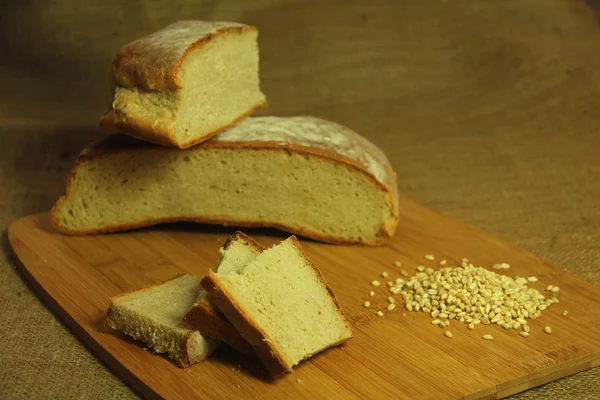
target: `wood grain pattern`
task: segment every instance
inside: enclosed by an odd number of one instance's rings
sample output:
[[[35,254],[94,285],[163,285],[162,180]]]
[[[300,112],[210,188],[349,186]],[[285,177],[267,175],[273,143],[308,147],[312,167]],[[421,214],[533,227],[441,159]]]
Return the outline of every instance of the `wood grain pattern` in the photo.
[[[302,240],[306,253],[321,270],[341,302],[354,329],[355,337],[340,348],[331,349],[300,365],[294,373],[274,382],[267,381],[255,361],[225,349],[208,361],[184,370],[103,326],[102,321],[111,296],[186,272],[202,276],[218,259],[218,249],[233,230],[184,225],[177,225],[118,234],[83,237],[67,237],[52,231],[47,214],[34,215],[13,223],[9,230],[9,239],[25,274],[40,294],[71,328],[125,380],[147,397],[190,398],[197,396],[204,398],[280,398],[284,396],[296,398],[500,398],[598,365],[600,358],[600,289],[530,254],[409,200],[401,198],[402,221],[398,232],[389,246],[380,248],[334,246]],[[500,261],[513,265],[507,275],[538,276],[540,281],[531,285],[540,289],[551,283],[561,285],[560,303],[545,311],[540,319],[531,322],[531,338],[523,339],[514,331],[506,331],[496,326],[478,326],[473,332],[455,320],[451,325],[452,339],[445,338],[424,313],[410,313],[400,309],[378,318],[373,312],[385,304],[388,288],[378,287],[371,310],[361,307],[372,287],[368,283],[385,270],[396,278],[400,269],[392,266],[393,261],[400,260],[406,269],[413,272],[418,264],[438,266],[422,257],[425,253],[457,263],[463,256],[484,267]],[[284,238],[270,231],[247,230],[261,243],[270,245]],[[479,339],[486,331],[495,335],[493,342]],[[553,333],[547,336],[542,331],[543,325],[552,325]],[[569,310],[568,316],[560,315],[563,309]]]

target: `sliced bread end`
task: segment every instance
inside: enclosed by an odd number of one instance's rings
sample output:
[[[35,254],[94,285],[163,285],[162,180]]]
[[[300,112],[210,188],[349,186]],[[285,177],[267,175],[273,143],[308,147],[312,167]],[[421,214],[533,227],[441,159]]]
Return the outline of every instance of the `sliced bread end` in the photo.
[[[177,364],[182,367],[187,367],[210,356],[220,345],[219,341],[204,337],[196,330],[183,321],[183,315],[189,308],[201,289],[198,279],[190,275],[183,275],[161,283],[118,295],[110,299],[110,303],[105,321],[105,325],[143,342],[156,352],[165,354]]]
[[[275,376],[291,371],[296,364],[327,348],[341,344],[352,337],[352,331],[332,291],[315,265],[307,258],[295,236],[291,236],[280,244],[264,251],[238,273],[223,275],[212,272],[202,280],[202,285],[208,293],[209,298],[227,317],[241,335],[252,347],[270,373]],[[308,295],[305,291],[295,291],[296,277],[304,280],[312,295]],[[267,280],[262,276],[265,272],[272,275]],[[291,332],[290,326],[296,327],[297,331]],[[285,260],[286,254],[290,255],[290,259]],[[260,292],[255,291],[260,286]]]

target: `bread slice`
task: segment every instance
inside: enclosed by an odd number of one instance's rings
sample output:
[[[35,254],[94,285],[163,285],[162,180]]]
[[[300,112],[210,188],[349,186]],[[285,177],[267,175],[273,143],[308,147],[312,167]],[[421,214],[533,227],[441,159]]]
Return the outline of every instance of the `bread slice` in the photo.
[[[101,126],[158,144],[183,148],[187,148],[208,138],[235,124],[258,108],[266,106],[266,98],[259,88],[257,31],[256,27],[230,22],[180,21],[148,36],[135,41],[122,48],[112,62],[113,96],[109,111],[100,119]]]
[[[207,294],[200,288],[200,280],[190,275],[183,275],[160,284],[151,286],[116,296],[111,299],[105,323],[112,328],[121,331],[137,340],[141,340],[156,352],[165,354],[181,367],[186,367],[203,360],[210,356],[219,346],[219,341],[203,337],[198,331],[193,329],[183,321],[183,316],[197,298],[199,293]]]
[[[264,251],[240,270],[235,273],[223,274],[212,272],[202,280],[202,286],[208,291],[210,300],[216,304],[246,341],[251,345],[269,372],[275,376],[289,371],[301,361],[327,348],[341,344],[352,337],[352,331],[332,291],[317,268],[307,259],[296,237],[292,236],[283,242]]]
[[[116,135],[85,149],[78,159],[68,180],[66,194],[58,200],[52,211],[54,227],[65,233],[80,234],[117,231],[165,222],[190,221],[238,226],[268,226],[330,243],[358,243],[368,245],[381,245],[394,234],[398,221],[398,199],[395,174],[383,152],[364,138],[339,124],[312,117],[251,117],[208,141],[184,151],[157,146]]]
[[[252,348],[240,335],[235,328],[212,303],[208,299],[204,294],[188,311],[183,319],[192,327],[199,330],[203,335],[220,340],[231,346],[233,348],[245,354],[253,354]],[[241,232],[237,231],[228,239],[220,250],[222,258],[213,271],[218,274],[224,274],[235,273],[241,269],[263,251],[262,247],[251,238]]]

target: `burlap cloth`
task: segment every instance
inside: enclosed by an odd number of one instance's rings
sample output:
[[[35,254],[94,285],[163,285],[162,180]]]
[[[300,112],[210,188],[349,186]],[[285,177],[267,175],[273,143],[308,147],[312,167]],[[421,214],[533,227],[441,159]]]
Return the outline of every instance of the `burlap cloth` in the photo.
[[[578,0],[396,1],[205,1],[197,5],[190,1],[151,2],[141,0],[124,5],[66,0],[52,2],[11,0],[0,4],[0,228],[4,231],[11,221],[32,213],[48,210],[63,188],[65,176],[77,152],[91,139],[103,135],[94,126],[106,103],[106,74],[112,54],[124,43],[181,18],[221,19],[254,23],[260,28],[261,78],[270,102],[270,113],[281,115],[308,113],[338,121],[367,136],[386,151],[398,172],[400,192],[439,210],[521,246],[595,284],[600,285],[600,33],[597,17],[589,6]],[[0,398],[131,398],[137,395],[93,355],[36,296],[16,270],[4,235],[0,260]],[[600,399],[600,368],[595,368],[521,394],[516,398]]]

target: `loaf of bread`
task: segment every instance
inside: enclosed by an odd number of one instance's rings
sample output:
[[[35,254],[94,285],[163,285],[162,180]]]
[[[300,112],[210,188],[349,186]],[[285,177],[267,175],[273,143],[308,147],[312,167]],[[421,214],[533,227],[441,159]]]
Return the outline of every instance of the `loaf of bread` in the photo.
[[[111,72],[113,96],[109,111],[100,119],[101,126],[148,141],[163,145],[186,148],[207,139],[240,121],[257,108],[266,106],[266,98],[259,88],[257,32],[255,27],[229,22],[180,21],[148,36],[135,41],[123,47],[113,60]]]
[[[241,336],[235,328],[209,300],[204,294],[201,297],[187,312],[184,319],[191,327],[198,330],[204,335],[224,342],[233,348],[245,354],[253,354],[252,348]],[[240,270],[262,252],[262,247],[251,238],[243,233],[238,231],[231,236],[220,250],[221,256],[221,261],[214,267],[214,272],[218,274],[224,274],[235,273]]]
[[[312,117],[250,117],[234,127],[190,149],[180,150],[157,146],[121,135],[115,135],[84,150],[76,162],[67,183],[66,194],[57,201],[51,214],[54,225],[60,231],[71,234],[80,234],[117,231],[166,222],[187,221],[238,226],[261,226],[272,227],[330,243],[357,243],[369,245],[380,245],[395,232],[398,221],[398,199],[395,174],[383,152],[365,138],[336,123]]]
[[[295,365],[327,348],[341,344],[352,337],[352,331],[332,291],[317,268],[308,260],[296,238],[292,236],[277,245],[265,250],[236,273],[222,274],[212,272],[202,280],[202,285],[207,291],[210,299],[224,314],[246,341],[250,344],[269,372],[274,376],[291,371]]]
[[[105,324],[134,338],[141,341],[158,353],[164,353],[181,367],[186,367],[203,360],[210,356],[219,346],[219,341],[204,337],[196,330],[190,327],[183,319],[185,313],[198,297],[199,293],[206,295],[198,279],[190,275],[183,275],[158,285],[150,286],[111,298]]]

